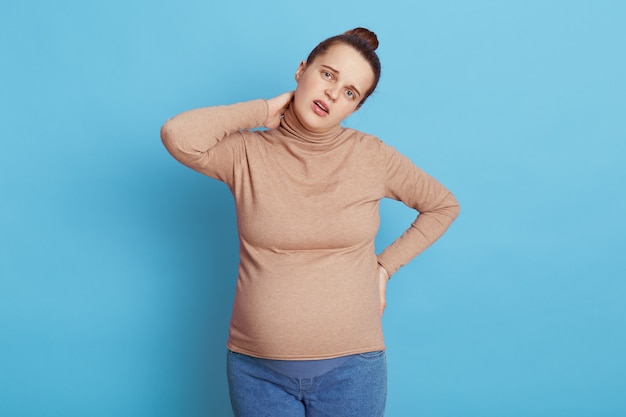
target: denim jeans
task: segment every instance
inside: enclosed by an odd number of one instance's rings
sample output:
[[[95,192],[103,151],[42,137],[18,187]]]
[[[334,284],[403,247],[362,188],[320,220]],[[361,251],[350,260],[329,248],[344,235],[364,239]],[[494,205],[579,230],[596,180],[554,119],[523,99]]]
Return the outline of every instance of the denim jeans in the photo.
[[[254,358],[241,354],[228,351],[227,362],[227,371],[232,408],[235,417],[383,417],[387,391],[387,374],[386,357],[384,351],[354,355],[337,367],[321,375],[310,378],[294,378],[283,375],[265,366]]]

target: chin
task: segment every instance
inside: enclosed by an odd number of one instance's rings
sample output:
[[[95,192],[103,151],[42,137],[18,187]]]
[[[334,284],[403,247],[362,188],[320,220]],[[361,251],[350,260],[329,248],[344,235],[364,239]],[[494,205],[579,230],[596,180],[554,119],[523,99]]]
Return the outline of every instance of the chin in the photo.
[[[316,133],[324,130],[324,126],[317,120],[318,116],[307,114],[303,114],[295,109],[294,108],[294,112],[297,118],[302,125],[304,127],[308,130]]]

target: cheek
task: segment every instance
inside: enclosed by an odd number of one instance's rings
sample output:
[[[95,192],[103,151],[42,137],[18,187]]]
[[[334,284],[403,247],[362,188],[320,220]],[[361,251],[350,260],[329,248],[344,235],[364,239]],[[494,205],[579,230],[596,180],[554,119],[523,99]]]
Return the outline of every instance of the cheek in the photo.
[[[350,116],[356,109],[356,104],[354,104],[350,102],[349,102],[342,106],[342,113],[344,116],[344,118]]]
[[[308,94],[310,90],[309,86],[305,83],[304,82],[300,82],[296,87],[294,94],[294,98],[295,100],[302,99]]]
[[[294,97],[292,103],[292,107],[296,115],[300,118],[305,114],[305,110],[307,106],[307,101],[308,101],[306,92],[302,89],[297,88],[294,94]]]

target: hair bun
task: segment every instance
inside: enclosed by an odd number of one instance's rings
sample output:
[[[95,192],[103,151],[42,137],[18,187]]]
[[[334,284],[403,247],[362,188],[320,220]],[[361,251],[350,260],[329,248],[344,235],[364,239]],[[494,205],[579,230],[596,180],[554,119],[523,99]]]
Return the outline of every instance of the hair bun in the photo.
[[[375,33],[365,28],[358,27],[353,29],[349,30],[344,33],[345,35],[354,36],[359,38],[363,40],[374,50],[378,49],[379,44],[378,39]]]

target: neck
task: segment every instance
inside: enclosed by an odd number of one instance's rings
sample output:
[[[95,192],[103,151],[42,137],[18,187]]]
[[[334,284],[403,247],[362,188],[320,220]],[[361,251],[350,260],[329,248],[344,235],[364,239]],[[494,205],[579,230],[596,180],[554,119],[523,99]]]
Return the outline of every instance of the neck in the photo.
[[[298,118],[292,104],[285,112],[283,120],[281,122],[280,129],[302,141],[319,144],[327,144],[333,141],[344,130],[342,126],[338,125],[324,132],[312,132],[305,127]]]

